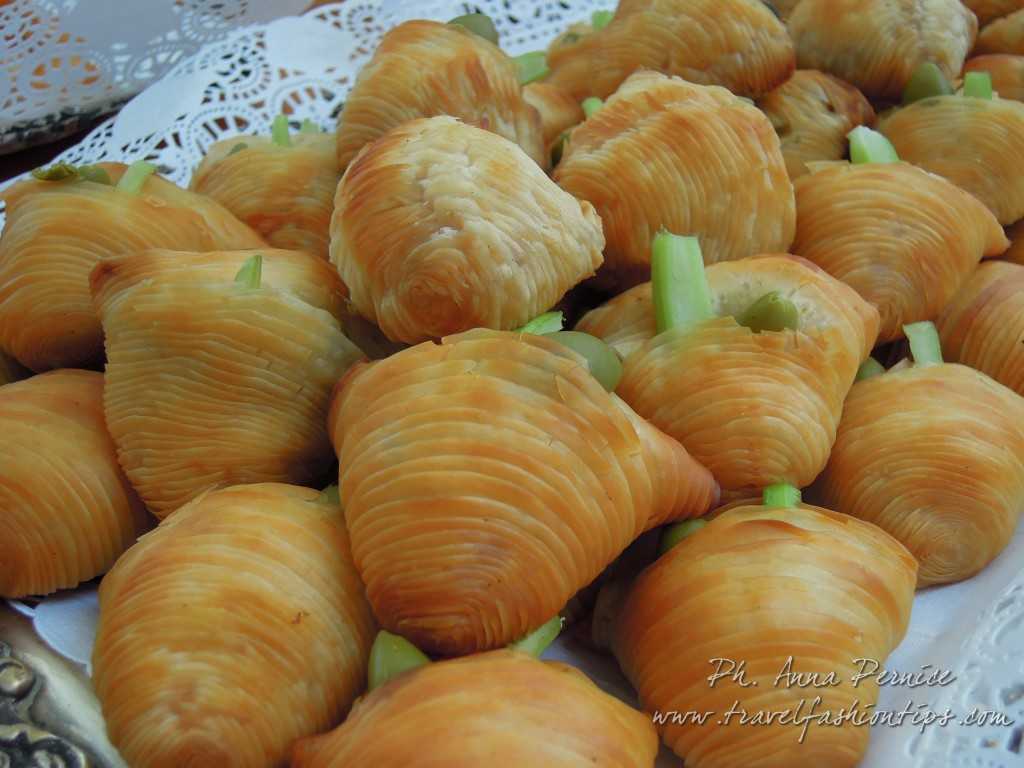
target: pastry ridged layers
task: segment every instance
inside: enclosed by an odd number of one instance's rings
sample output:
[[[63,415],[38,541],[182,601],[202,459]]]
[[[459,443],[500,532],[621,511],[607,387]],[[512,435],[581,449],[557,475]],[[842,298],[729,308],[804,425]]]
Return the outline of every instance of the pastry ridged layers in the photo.
[[[965,63],[964,72],[989,72],[993,89],[1001,98],[1019,101],[1024,101],[1024,56],[1004,54],[987,54],[973,57]]]

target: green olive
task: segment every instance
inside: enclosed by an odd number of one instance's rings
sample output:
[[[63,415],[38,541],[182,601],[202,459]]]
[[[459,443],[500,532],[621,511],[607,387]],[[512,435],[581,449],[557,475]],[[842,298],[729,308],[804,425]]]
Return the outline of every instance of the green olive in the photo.
[[[796,330],[798,326],[799,314],[795,305],[775,290],[762,296],[749,307],[737,320],[739,324],[749,328],[756,333],[767,331]]]
[[[496,45],[499,43],[499,35],[492,20],[488,15],[481,13],[470,13],[451,19],[448,23],[465,27],[465,28]]]
[[[614,391],[622,376],[622,364],[618,355],[610,346],[600,339],[589,334],[575,331],[559,331],[545,336],[558,342],[580,354],[586,359],[590,372],[602,385],[609,392]]]

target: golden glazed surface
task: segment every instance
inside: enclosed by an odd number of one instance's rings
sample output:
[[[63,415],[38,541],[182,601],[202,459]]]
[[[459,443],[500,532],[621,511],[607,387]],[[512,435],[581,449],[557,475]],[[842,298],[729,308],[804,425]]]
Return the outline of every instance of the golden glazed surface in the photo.
[[[977,19],[957,0],[802,0],[788,18],[788,28],[795,45],[798,66],[802,69],[815,69],[831,73],[854,85],[871,100],[896,102],[915,69],[926,60],[935,63],[950,81],[958,77],[977,34]]]
[[[339,323],[344,301],[343,287],[331,265],[310,254],[264,249],[262,287],[249,290],[233,282],[235,273],[253,252],[237,251],[200,254],[169,251],[146,251],[103,261],[92,273],[92,288],[106,336],[107,358],[105,415],[122,466],[148,507],[161,519],[206,489],[240,483],[270,481],[311,482],[326,472],[332,456],[324,422],[332,385],[361,354],[344,336]]]
[[[589,34],[563,35],[548,49],[548,61],[551,71],[547,81],[567,90],[578,100],[591,96],[608,97],[635,71],[646,69],[682,77],[691,82],[722,86],[740,95],[757,97],[784,82],[794,69],[793,47],[784,26],[760,0],[620,0],[613,20],[602,30]]]
[[[526,102],[535,108],[540,116],[544,142],[548,152],[565,131],[584,121],[584,114],[580,102],[565,90],[546,82],[533,82],[523,87],[523,96]]]
[[[433,653],[462,654],[500,646],[519,638],[557,613],[575,592],[587,585],[641,532],[661,522],[703,514],[718,497],[711,474],[693,460],[678,443],[643,423],[591,376],[582,357],[554,341],[540,336],[477,330],[407,349],[385,360],[356,367],[339,386],[328,421],[340,465],[339,486],[356,562],[381,625]]]
[[[974,57],[967,61],[964,68],[965,73],[970,72],[988,72],[991,78],[993,89],[1001,98],[1019,101],[1024,101],[1024,56],[1003,54],[988,54]]]
[[[993,21],[982,29],[978,36],[977,43],[974,49],[974,54],[1003,54],[1024,55],[1024,10],[1018,10],[1006,16]]]
[[[1000,253],[1009,245],[995,217],[975,198],[944,179],[907,163],[865,164],[832,163],[819,166],[795,183],[797,207],[797,231],[792,250],[853,287],[877,308],[881,314],[880,342],[903,337],[902,324],[935,319],[983,257]]]
[[[653,768],[658,740],[651,719],[597,688],[582,672],[558,662],[542,662],[519,652],[502,650],[424,666],[401,676],[357,702],[345,723],[330,733],[298,742],[293,752],[292,768],[383,768],[414,765],[418,768],[517,768],[542,765],[549,768]]]
[[[759,99],[757,105],[768,117],[780,138],[782,152],[790,178],[795,179],[808,171],[806,162],[842,159],[847,151],[847,134],[857,125],[869,125],[874,122],[875,114],[869,102],[855,87],[831,75],[813,70],[799,70],[783,84]]]
[[[1024,0],[964,0],[964,5],[976,14],[979,25],[983,26],[997,18],[1008,15],[1016,11],[1024,8]]]
[[[553,178],[575,197],[592,202],[603,222],[606,242],[603,278],[620,286],[649,280],[651,240],[660,229],[698,236],[707,263],[741,258],[762,252],[787,250],[796,225],[793,193],[775,132],[765,114],[721,88],[698,85],[645,70],[630,77],[597,113],[575,130]]]
[[[185,191],[156,175],[147,179],[140,194],[131,195],[104,184],[85,181],[48,182],[33,180],[22,181],[4,190],[0,197],[6,206],[6,220],[0,240],[0,348],[35,370],[81,365],[99,360],[103,347],[102,331],[89,295],[89,272],[102,257],[154,247],[207,251],[228,248],[252,248],[264,245],[259,236],[211,199]],[[127,167],[119,163],[102,163],[115,184]]]
[[[265,238],[268,243],[276,248],[306,251],[328,259],[329,226],[334,194],[341,174],[336,170],[335,140],[332,134],[300,133],[291,136],[291,146],[277,146],[268,137],[242,136],[217,142],[211,147],[191,178],[190,189],[214,199]],[[232,149],[242,144],[246,145],[239,152]]]
[[[976,574],[1007,546],[1024,505],[1024,401],[1016,393],[978,372],[961,365],[942,364],[890,372],[855,384],[848,397],[829,464],[819,481],[824,502],[843,512],[877,524],[903,543],[920,562],[919,587],[962,580]]]
[[[1002,225],[1007,225],[1024,216],[1024,104],[1008,99],[982,100],[953,95],[929,98],[894,111],[879,120],[878,128],[892,143],[901,159],[944,177],[973,195],[989,208]]]
[[[148,526],[148,516],[118,465],[114,445],[107,432],[102,412],[103,374],[88,371],[59,370],[0,387],[0,429],[5,437],[0,444],[0,504],[3,532],[0,536],[0,597],[11,598],[44,594],[75,586],[105,572]]]
[[[615,639],[616,655],[647,711],[727,711],[735,700],[746,713],[791,711],[807,713],[811,700],[821,695],[818,713],[860,703],[859,710],[869,716],[878,694],[877,682],[869,677],[853,687],[852,676],[860,671],[853,659],[872,658],[882,663],[904,636],[910,615],[916,568],[913,557],[894,539],[870,524],[818,507],[770,508],[740,505],[725,512],[668,552],[638,578],[626,600]],[[726,724],[668,724],[661,729],[664,741],[692,768],[853,768],[863,756],[869,737],[869,727],[810,725],[804,743],[799,742],[801,727],[775,722],[769,725],[741,724],[738,714]],[[745,661],[746,688],[727,677],[709,685],[713,657]],[[820,681],[833,672],[839,684],[808,688],[785,684],[794,678],[778,677],[791,656],[791,671],[817,675]]]
[[[350,291],[353,304],[361,315],[374,321],[390,339],[412,343],[476,327],[511,329],[521,326],[556,303],[568,289],[593,273],[602,261],[601,222],[590,203],[578,201],[557,186],[517,146],[499,136],[444,116],[408,122],[368,147],[349,167],[338,188],[331,228],[331,258]]]
[[[674,329],[656,336],[650,283],[635,287],[585,316],[576,329],[604,338],[625,356],[624,375],[616,391],[641,415],[685,446],[688,452],[710,469],[724,490],[757,489],[783,481],[801,487],[809,484],[825,465],[840,417],[844,399],[861,361],[869,354],[877,335],[878,313],[850,288],[804,260],[783,254],[715,264],[706,271],[715,317],[690,329]],[[777,291],[796,305],[799,315],[798,331],[754,333],[734,320],[765,293]]]
[[[944,355],[951,362],[959,362],[986,374],[1019,394],[1024,394],[1024,265],[990,260],[980,265],[950,304],[938,323]]]
[[[336,151],[338,167],[343,171],[362,148],[395,128],[417,118],[450,115],[492,132],[520,145],[526,154],[542,167],[547,165],[540,116],[524,99],[514,61],[496,46],[461,26],[421,20],[400,23],[383,36],[370,62],[362,68],[347,98],[338,122]]]
[[[112,742],[133,768],[200,766],[264,767],[284,765],[291,742],[335,725],[364,687],[368,654],[375,627],[359,578],[352,565],[342,512],[312,489],[276,484],[258,484],[213,491],[185,506],[129,550],[104,579],[99,590],[100,616],[93,658],[93,680]]]

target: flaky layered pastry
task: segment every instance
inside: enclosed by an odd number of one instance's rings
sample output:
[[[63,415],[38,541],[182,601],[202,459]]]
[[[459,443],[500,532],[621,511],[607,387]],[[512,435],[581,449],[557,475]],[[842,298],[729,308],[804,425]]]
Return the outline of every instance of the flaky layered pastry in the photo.
[[[292,768],[372,768],[415,765],[421,768],[454,768],[544,766],[555,768],[583,768],[597,765],[609,768],[653,768],[657,750],[657,736],[649,718],[601,690],[577,669],[558,662],[543,662],[521,652],[502,650],[425,666],[406,673],[357,702],[345,723],[330,733],[297,742],[293,751]]]
[[[959,0],[801,0],[788,18],[788,29],[795,45],[798,67],[828,72],[856,86],[870,99],[889,102],[898,101],[903,89],[918,66],[927,61],[935,63],[949,81],[958,77],[977,35],[977,19]]]
[[[983,257],[996,255],[1009,245],[996,219],[978,200],[944,179],[907,163],[861,164],[834,163],[819,166],[795,182],[798,226],[792,250],[853,287],[878,308],[881,318],[879,341],[888,341],[902,337],[902,324],[936,318]]]
[[[996,19],[1010,14],[1024,7],[1024,0],[964,0],[963,4],[976,15],[979,25],[983,26]]]
[[[26,180],[7,188],[0,197],[6,206],[6,220],[0,240],[0,348],[34,371],[98,362],[103,350],[102,332],[89,295],[89,272],[102,257],[154,247],[207,251],[228,248],[252,248],[264,245],[260,237],[213,200],[181,189],[155,175],[146,180],[139,195],[126,192],[111,185],[78,179],[59,181]],[[100,164],[115,185],[127,167],[117,163]]]
[[[350,291],[354,307],[393,340],[411,343],[480,326],[506,330],[518,327],[555,304],[569,288],[593,273],[603,260],[601,222],[590,203],[578,201],[555,184],[516,145],[492,133],[444,116],[408,122],[372,144],[350,165],[338,187],[331,227],[331,258]]]
[[[958,364],[939,364],[891,371],[855,384],[848,396],[830,461],[819,480],[823,500],[842,512],[875,523],[903,543],[920,562],[919,587],[958,581],[976,574],[1007,546],[1024,504],[1024,401],[1018,394],[978,372]]]
[[[624,356],[624,374],[616,392],[644,418],[681,442],[696,459],[709,468],[724,490],[758,489],[785,481],[799,487],[809,484],[825,465],[846,396],[860,362],[866,358],[877,337],[878,312],[847,286],[806,261],[788,255],[771,255],[712,265],[706,272],[715,317],[692,328],[670,330],[656,335],[650,283],[639,285],[584,316],[576,329],[603,338]],[[794,304],[798,313],[798,329],[755,333],[735,320],[761,296],[774,291]]]
[[[220,765],[257,768],[284,765],[292,741],[321,731],[337,723],[364,687],[369,649],[376,628],[358,576],[353,567],[341,509],[314,490],[281,484],[257,484],[212,491],[180,509],[124,555],[99,586],[100,614],[93,656],[93,681],[112,743],[131,767],[144,768]]]
[[[326,473],[332,457],[324,422],[332,385],[362,353],[343,335],[339,321],[344,309],[344,288],[330,264],[307,253],[267,249],[259,252],[263,258],[262,284],[254,289],[238,284],[233,277],[253,251],[236,251],[199,254],[160,250],[145,251],[102,261],[92,273],[92,290],[105,333],[107,353],[105,415],[122,466],[147,506],[161,519],[206,489],[241,483],[272,481],[309,483]]]
[[[75,586],[105,572],[147,526],[149,517],[118,465],[114,446],[105,427],[102,408],[103,374],[88,371],[60,370],[0,386],[0,428],[5,436],[0,445],[0,505],[4,528],[0,540],[0,597],[11,598],[40,595]]]
[[[338,122],[336,147],[338,167],[344,170],[362,147],[401,125],[417,118],[450,115],[499,135],[519,145],[528,156],[541,166],[547,166],[540,116],[524,99],[514,61],[495,45],[461,26],[414,19],[395,26],[383,36],[371,60],[361,70],[347,98]]]
[[[1024,394],[1024,265],[999,261],[986,261],[979,266],[951,302],[937,323],[945,356],[951,362],[958,362],[983,372],[1019,394]]]
[[[1019,101],[1024,101],[1024,56],[1003,54],[990,54],[973,57],[965,63],[964,72],[987,72],[990,76],[993,89],[1001,98]]]
[[[878,695],[877,677],[867,676],[854,683],[855,676],[872,669],[856,662],[866,658],[881,665],[904,636],[910,616],[916,569],[914,559],[898,542],[874,526],[836,512],[807,505],[785,508],[740,505],[725,512],[668,552],[637,579],[625,603],[614,640],[615,653],[648,712],[714,712],[703,724],[668,719],[660,729],[664,742],[692,768],[742,768],[764,766],[853,768],[863,758],[870,732],[866,723],[810,724],[801,743],[802,724],[793,718],[853,708],[869,719]],[[743,665],[743,677],[732,677],[726,660]],[[821,685],[799,684],[796,674]],[[732,708],[737,713],[725,720],[721,716]]]
[[[858,125],[869,125],[874,122],[875,114],[869,102],[855,87],[831,75],[813,70],[799,70],[782,85],[758,99],[757,105],[767,115],[780,139],[782,153],[790,178],[794,179],[807,172],[806,162],[842,159],[847,151],[847,134]]]
[[[994,20],[985,26],[979,33],[974,50],[974,54],[1003,54],[1024,55],[1024,8]]]
[[[542,133],[545,146],[548,152],[564,132],[582,122],[585,117],[579,100],[573,98],[571,94],[555,85],[545,82],[533,82],[523,87],[523,96],[526,102],[536,109],[541,119]]]
[[[672,519],[701,515],[717,498],[717,487],[706,469],[695,462],[678,443],[647,424],[591,376],[582,356],[546,337],[479,329],[407,349],[385,360],[357,366],[338,387],[328,424],[339,459],[339,486],[356,562],[381,626],[404,636],[426,651],[454,655],[497,647],[519,638],[551,618],[644,530]]]
[[[893,144],[901,159],[944,177],[971,194],[987,206],[1002,224],[1007,225],[1024,216],[1024,104],[1008,99],[981,99],[956,96],[938,96],[913,103],[880,119],[878,128]]]
[[[608,97],[635,71],[646,69],[682,77],[691,82],[722,86],[740,95],[753,97],[765,93],[785,81],[794,69],[793,47],[784,26],[766,5],[758,0],[620,0],[613,19],[605,28],[591,34],[566,34],[557,38],[549,49],[547,58],[551,71],[547,81],[568,91],[579,101],[588,96]]]
[[[192,176],[189,188],[215,200],[261,235],[271,245],[277,248],[306,251],[327,259],[329,243],[329,226],[334,194],[341,174],[336,170],[334,135],[319,133],[298,133],[291,137],[289,146],[280,146],[267,137],[242,136],[217,142],[210,149]]]
[[[646,71],[632,75],[598,112],[575,130],[553,178],[575,197],[592,202],[603,222],[606,245],[602,281],[615,285],[632,285],[650,278],[650,240],[661,229],[697,235],[707,263],[736,259],[763,252],[785,251],[794,237],[794,196],[775,132],[764,113],[721,88],[696,85],[677,78]]]

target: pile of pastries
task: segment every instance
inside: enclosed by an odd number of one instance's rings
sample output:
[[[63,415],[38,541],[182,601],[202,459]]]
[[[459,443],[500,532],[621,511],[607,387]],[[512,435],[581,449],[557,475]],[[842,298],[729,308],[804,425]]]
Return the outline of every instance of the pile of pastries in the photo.
[[[817,691],[819,713],[875,704],[878,680],[855,680],[858,658],[883,662],[905,635],[915,590],[972,578],[1010,543],[1024,499],[1024,0],[624,0],[561,33],[546,50],[510,57],[486,15],[404,22],[386,33],[356,81],[333,130],[279,115],[269,136],[240,136],[213,144],[183,190],[147,161],[48,166],[2,191],[7,216],[0,249],[0,597],[40,596],[102,577],[92,676],[111,740],[132,768],[529,766],[651,768],[662,742],[691,768],[855,766],[865,753],[871,729],[851,721],[802,729],[781,718],[759,726],[720,716],[734,702],[748,713],[795,712],[808,692],[777,683],[780,669],[837,681]],[[613,656],[637,692],[637,707],[610,695],[576,669],[538,658],[561,630],[569,643]],[[715,659],[735,661],[742,673],[715,676]]]

